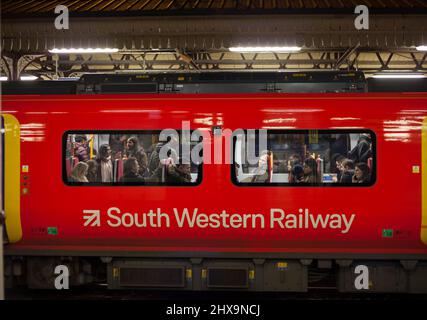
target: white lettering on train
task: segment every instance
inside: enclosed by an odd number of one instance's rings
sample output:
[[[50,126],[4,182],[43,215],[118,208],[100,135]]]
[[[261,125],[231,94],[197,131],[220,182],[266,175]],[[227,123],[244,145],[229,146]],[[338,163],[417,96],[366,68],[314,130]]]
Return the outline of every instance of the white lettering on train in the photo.
[[[250,227],[254,229],[258,227],[264,230],[265,226],[264,217],[262,214],[234,214],[230,215],[224,209],[220,214],[214,213],[208,215],[204,213],[199,213],[197,208],[194,209],[192,214],[190,216],[189,210],[185,207],[180,214],[179,209],[173,208],[178,227],[182,228],[186,225],[191,228],[197,227],[202,228],[210,227],[213,228],[246,228]],[[257,221],[259,221],[259,226],[257,222]]]
[[[297,213],[285,212],[285,209],[273,208],[266,214],[260,212],[256,213],[228,213],[225,209],[218,212],[207,213],[201,212],[198,207],[193,209],[185,208],[179,209],[173,207],[173,213],[167,213],[160,208],[143,213],[131,212],[122,212],[118,207],[110,207],[107,211],[107,226],[114,228],[121,227],[130,228],[134,227],[141,228],[169,228],[172,226],[180,228],[221,229],[265,229],[267,225],[271,229],[305,230],[312,229],[312,230],[327,229],[336,230],[343,234],[347,234],[350,230],[355,220],[356,216],[354,213],[349,216],[343,213],[314,214],[307,209],[299,209]],[[96,210],[99,214],[97,222],[97,226],[101,226],[101,210]],[[83,210],[83,214],[86,215],[89,210]],[[269,215],[269,224],[266,224],[266,219]],[[84,224],[85,228],[89,225],[87,221]]]
[[[140,228],[151,227],[153,228],[170,227],[170,218],[168,214],[162,212],[160,208],[155,211],[151,210],[147,213],[137,214],[139,213],[121,213],[120,208],[112,207],[107,210],[107,216],[112,219],[116,222],[114,223],[109,219],[106,223],[111,227],[118,227],[123,226],[129,228],[135,226]]]
[[[322,229],[341,229],[341,233],[345,234],[348,233],[354,221],[356,215],[352,214],[349,219],[345,214],[330,214],[322,215],[318,214],[316,215],[309,213],[308,209],[304,210],[300,209],[298,214],[285,214],[284,210],[275,208],[270,210],[270,228],[273,229],[277,227],[284,229],[306,229],[310,228],[315,229],[321,228]]]

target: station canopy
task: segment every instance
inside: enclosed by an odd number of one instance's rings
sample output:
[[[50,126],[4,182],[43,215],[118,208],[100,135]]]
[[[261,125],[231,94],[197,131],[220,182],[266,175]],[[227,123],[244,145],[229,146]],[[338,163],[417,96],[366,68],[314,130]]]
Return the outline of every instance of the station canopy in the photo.
[[[36,73],[47,75],[54,64],[49,57],[49,50],[56,48],[116,48],[120,52],[107,56],[92,55],[89,61],[87,56],[71,56],[58,58],[56,64],[68,75],[91,71],[203,69],[209,70],[228,69],[321,69],[358,68],[373,71],[390,69],[425,71],[426,53],[420,53],[416,48],[427,44],[427,0],[360,0],[356,1],[332,0],[105,0],[28,1],[1,0],[2,20],[2,55],[13,60],[28,56],[33,58],[21,63],[19,73],[28,67]],[[229,52],[231,47],[300,47],[300,52],[265,53],[255,54]],[[66,5],[70,13],[69,30],[58,30],[54,28],[55,10],[56,5]],[[370,9],[369,30],[357,30],[354,23],[357,16],[354,11],[357,5],[365,5]],[[3,62],[3,72],[9,72]]]

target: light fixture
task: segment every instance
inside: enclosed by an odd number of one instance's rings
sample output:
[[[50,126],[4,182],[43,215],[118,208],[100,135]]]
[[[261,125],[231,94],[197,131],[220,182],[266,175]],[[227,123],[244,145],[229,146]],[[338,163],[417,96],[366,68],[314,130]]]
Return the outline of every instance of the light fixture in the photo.
[[[8,77],[6,76],[0,76],[0,81],[7,81],[8,79]]]
[[[373,74],[372,78],[381,79],[418,79],[425,78],[427,77],[423,74],[419,73],[411,73],[413,74],[408,73],[402,74],[397,73],[391,74],[393,73],[388,74],[384,73]]]
[[[83,54],[88,53],[116,53],[120,50],[117,48],[55,48],[51,50],[49,50],[50,53],[59,54],[68,54],[79,53]]]
[[[21,76],[20,79],[20,80],[25,81],[30,81],[38,79],[38,77],[37,76],[29,75],[23,75],[25,76]]]
[[[427,45],[421,45],[423,46],[418,46],[415,48],[419,51],[427,51]]]
[[[297,46],[291,47],[276,47],[272,46],[274,47],[231,47],[230,46],[229,51],[234,52],[257,52],[261,53],[274,52],[297,52],[301,51],[301,47],[295,47]]]

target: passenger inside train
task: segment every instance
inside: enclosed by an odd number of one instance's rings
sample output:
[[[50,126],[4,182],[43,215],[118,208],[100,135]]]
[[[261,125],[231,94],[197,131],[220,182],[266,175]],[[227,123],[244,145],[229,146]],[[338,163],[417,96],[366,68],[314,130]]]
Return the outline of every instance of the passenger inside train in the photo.
[[[372,185],[374,181],[374,156],[372,138],[372,134],[368,132],[341,130],[293,130],[289,131],[277,130],[268,130],[267,139],[267,150],[263,150],[260,154],[260,159],[257,165],[251,165],[247,160],[245,153],[247,148],[244,144],[245,139],[237,140],[234,146],[234,161],[236,162],[233,180],[236,184],[248,185],[253,184],[314,185]],[[252,139],[248,135],[246,139]]]
[[[159,141],[159,132],[115,132],[111,134],[95,134],[89,133],[85,134],[79,133],[66,135],[65,151],[64,180],[70,184],[89,184],[161,185],[176,185],[195,184],[200,180],[199,166],[190,162],[188,158],[179,158],[179,150],[169,149],[167,159],[160,159],[160,149],[165,143]],[[190,150],[194,146],[192,142],[183,141],[182,144],[190,144]]]

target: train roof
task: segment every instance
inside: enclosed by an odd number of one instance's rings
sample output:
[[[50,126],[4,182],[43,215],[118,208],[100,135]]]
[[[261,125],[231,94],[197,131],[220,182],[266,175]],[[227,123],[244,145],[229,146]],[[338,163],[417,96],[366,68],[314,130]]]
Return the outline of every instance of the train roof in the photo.
[[[427,79],[366,79],[363,73],[358,71],[350,72],[337,71],[317,72],[201,72],[195,73],[191,72],[130,74],[86,74],[77,80],[53,81],[14,81],[2,83],[2,95],[9,95],[36,94],[40,95],[59,94],[96,94],[181,93],[193,94],[202,93],[218,94],[223,93],[329,93],[364,92],[427,92]]]

